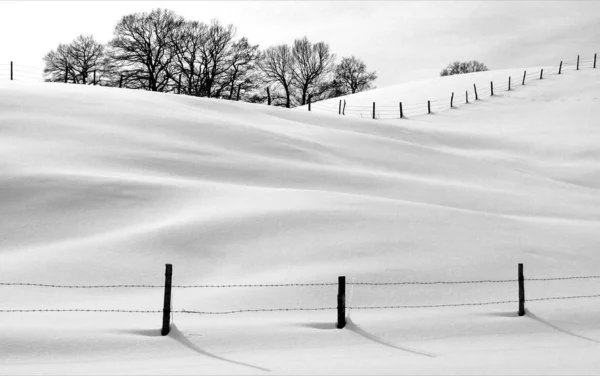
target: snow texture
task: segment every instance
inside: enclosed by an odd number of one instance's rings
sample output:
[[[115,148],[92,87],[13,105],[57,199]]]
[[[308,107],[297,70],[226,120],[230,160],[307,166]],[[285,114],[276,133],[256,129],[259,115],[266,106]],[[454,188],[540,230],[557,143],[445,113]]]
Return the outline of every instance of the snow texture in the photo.
[[[165,263],[173,263],[175,285],[208,284],[333,283],[343,274],[349,282],[516,280],[518,262],[524,263],[526,278],[597,275],[600,268],[600,72],[591,68],[571,69],[455,109],[399,120],[374,120],[303,108],[293,110],[220,100],[111,88],[57,84],[4,82],[0,89],[0,281],[78,285],[129,284],[162,285]],[[336,310],[253,313],[221,315],[175,314],[171,334],[160,337],[161,313],[0,313],[0,374],[597,374],[600,370],[599,298],[527,302],[528,315],[517,317],[517,303],[477,306],[403,309],[350,310],[347,328],[335,329]],[[216,312],[243,309],[336,307],[336,285],[306,287],[173,289],[173,309]],[[162,288],[73,289],[0,286],[0,309],[107,309],[162,310]],[[376,286],[348,285],[348,306],[431,305],[517,300],[517,282],[500,283]],[[362,93],[344,99],[357,105],[448,97],[476,81],[485,83],[511,72],[489,72],[441,78]],[[526,298],[600,294],[600,279],[526,282]]]

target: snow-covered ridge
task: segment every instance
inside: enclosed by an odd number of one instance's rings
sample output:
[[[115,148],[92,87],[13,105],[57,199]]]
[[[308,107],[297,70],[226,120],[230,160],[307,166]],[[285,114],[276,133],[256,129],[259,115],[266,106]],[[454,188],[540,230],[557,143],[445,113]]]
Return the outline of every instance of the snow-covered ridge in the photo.
[[[600,185],[599,70],[588,68],[548,77],[460,108],[402,120],[383,121],[168,94],[75,85],[7,83],[0,85],[0,268],[1,281],[67,284],[162,284],[165,262],[174,264],[174,284],[333,282],[344,274],[350,282],[515,279],[517,262],[525,263],[527,277],[593,275],[600,269]],[[352,311],[348,330],[334,330],[335,311],[222,316],[175,316],[175,329],[169,339],[158,336],[161,315],[93,314],[1,314],[1,373],[268,373],[403,373],[594,373],[597,368],[597,299],[530,303],[527,317],[516,318],[515,305],[409,310]],[[172,308],[205,311],[263,308],[326,307],[335,305],[336,287],[312,288],[176,290]],[[1,287],[0,309],[64,308],[119,309],[161,309],[161,289],[66,290]],[[351,294],[353,306],[464,303],[517,299],[515,283],[377,288],[356,286]],[[583,295],[599,292],[594,280],[527,284],[527,297]]]
[[[373,102],[375,102],[375,119],[400,119],[400,110],[399,105],[402,101],[403,116],[408,117],[428,114],[429,110],[433,113],[448,110],[452,107],[460,107],[468,103],[473,103],[476,99],[476,89],[478,98],[482,99],[491,96],[493,89],[496,96],[509,90],[509,78],[511,90],[526,90],[521,86],[530,84],[537,80],[558,75],[559,71],[566,74],[577,70],[577,58],[552,65],[514,69],[494,70],[420,80],[358,93],[312,103],[311,110],[317,112],[338,114],[340,110],[340,105],[346,116],[355,116],[365,118],[373,118]],[[579,69],[593,69],[594,63],[594,56],[581,56],[579,63]],[[303,106],[298,108],[306,111],[308,106]],[[452,93],[454,96],[451,103]]]

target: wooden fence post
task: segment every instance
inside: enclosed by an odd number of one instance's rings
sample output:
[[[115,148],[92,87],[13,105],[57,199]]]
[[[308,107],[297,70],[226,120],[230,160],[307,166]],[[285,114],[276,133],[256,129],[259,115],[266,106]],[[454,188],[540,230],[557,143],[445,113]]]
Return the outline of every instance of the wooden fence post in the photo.
[[[345,114],[346,100],[343,101],[342,115],[346,115]]]
[[[468,98],[468,91],[465,91],[465,98],[466,102],[464,102],[468,104],[469,103]]]
[[[595,53],[594,57],[594,61],[593,68],[597,68],[596,67],[597,54]]]
[[[69,69],[68,65],[66,65],[65,72],[64,83],[67,83],[68,81],[68,67]]]
[[[166,264],[165,281],[164,299],[163,314],[163,320],[161,334],[163,336],[169,335],[170,327],[171,303],[171,298],[172,276],[172,264]]]
[[[495,95],[494,94],[493,87],[493,83],[491,80],[490,84],[491,90],[491,96]]]
[[[526,84],[525,83],[526,73],[526,71],[524,71],[523,80],[522,81],[522,85]]]
[[[453,105],[454,92],[452,92],[450,103],[452,109]]]
[[[271,104],[271,99],[270,90],[268,86],[266,90],[267,91],[267,95],[268,103],[269,107]]]
[[[541,69],[540,74],[540,81],[543,77],[543,69]]]
[[[512,90],[511,89],[511,76],[509,76],[508,85],[508,91]]]
[[[478,100],[478,95],[475,83],[473,86],[474,86],[475,100]]]
[[[123,74],[124,73],[120,73],[119,88],[122,88]]]
[[[404,117],[403,110],[402,102],[399,102],[400,118],[402,119]]]
[[[427,103],[428,109],[428,114],[431,114],[431,109],[430,102],[429,99]]]
[[[579,65],[580,57],[578,54],[577,61],[577,70],[579,70]]]
[[[340,329],[344,328],[346,324],[345,309],[345,276],[338,276],[338,284],[337,307],[337,328]]]
[[[96,83],[96,70],[94,70],[93,73],[93,84],[95,87]]]
[[[519,310],[518,315],[520,316],[524,316],[525,314],[525,296],[524,281],[523,264],[519,262],[518,267],[518,271],[519,293]]]
[[[342,100],[339,100],[339,110],[338,115],[341,115],[341,112]]]
[[[559,67],[558,75],[559,74],[560,76],[562,68],[562,63],[563,63],[561,60]]]
[[[308,97],[308,111],[311,111],[311,100],[312,98],[310,94]]]
[[[10,79],[12,82],[13,78],[13,61],[11,61],[10,64]]]
[[[178,81],[178,94],[182,93],[181,92],[181,74],[179,74]]]
[[[375,111],[376,105],[374,101],[373,104],[373,109],[372,118],[375,119],[376,119],[375,115]]]

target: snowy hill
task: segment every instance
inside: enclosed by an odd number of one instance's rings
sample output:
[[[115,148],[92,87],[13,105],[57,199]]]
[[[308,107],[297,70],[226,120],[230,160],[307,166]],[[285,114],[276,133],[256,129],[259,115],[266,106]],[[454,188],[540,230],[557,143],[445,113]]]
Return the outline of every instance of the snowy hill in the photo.
[[[7,82],[0,85],[0,281],[77,285],[132,284],[162,285],[165,262],[174,264],[174,284],[254,284],[335,282],[340,274],[355,282],[515,280],[518,261],[524,263],[527,278],[596,275],[600,266],[600,152],[600,73],[589,67],[576,71],[572,67],[554,75],[458,108],[400,120],[374,120],[305,108],[290,110],[243,103],[101,87]],[[1,373],[170,373],[183,374],[344,373],[366,374],[597,373],[600,364],[596,355],[600,333],[597,321],[600,298],[529,302],[527,317],[516,317],[516,304],[410,309],[350,310],[351,321],[345,330],[334,330],[335,310],[211,315],[175,314],[175,327],[168,337],[159,337],[161,314],[89,313],[1,313]],[[173,309],[214,312],[243,309],[335,307],[336,286],[280,288],[174,289]],[[163,309],[161,288],[66,289],[0,286],[0,309]],[[375,286],[349,285],[348,306],[437,305],[517,300],[517,283],[504,283]],[[406,94],[415,102],[472,85],[473,78],[466,74],[348,96],[353,105],[368,106],[373,100],[393,106]],[[600,294],[599,279],[527,282],[527,298]],[[484,83],[512,72],[474,73]]]

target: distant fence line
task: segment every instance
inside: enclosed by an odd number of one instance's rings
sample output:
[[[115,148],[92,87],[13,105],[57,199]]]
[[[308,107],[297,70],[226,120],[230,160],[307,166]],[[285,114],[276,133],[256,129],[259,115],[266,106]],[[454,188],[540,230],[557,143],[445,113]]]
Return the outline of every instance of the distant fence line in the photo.
[[[345,100],[340,100],[337,104],[327,100],[311,102],[309,97],[308,111],[315,109],[341,115],[359,116],[363,118],[380,119],[401,119],[409,117],[428,114],[459,107],[466,104],[473,103],[481,98],[494,96],[496,93],[511,91],[532,81],[544,78],[549,75],[561,75],[564,68],[572,68],[578,70],[585,68],[597,68],[597,54],[592,58],[582,60],[578,54],[577,59],[570,61],[562,61],[557,65],[549,69],[530,72],[524,71],[522,76],[516,77],[510,76],[506,79],[501,81],[490,81],[490,85],[478,86],[473,83],[473,89],[462,92],[453,92],[445,98],[441,98],[419,102],[407,102],[401,101],[393,105],[388,102],[384,105],[377,105],[375,101],[370,105],[351,105]]]
[[[241,313],[276,312],[337,310],[337,328],[343,328],[346,324],[346,310],[405,309],[455,307],[480,306],[503,304],[518,304],[518,316],[525,316],[525,302],[580,299],[600,298],[600,294],[525,298],[525,282],[559,281],[574,280],[600,279],[600,275],[535,278],[524,278],[523,264],[518,264],[518,271],[516,279],[450,281],[412,281],[390,282],[354,282],[346,283],[346,276],[337,277],[339,282],[311,283],[267,284],[235,284],[213,285],[172,285],[172,264],[166,264],[165,285],[133,284],[91,285],[72,285],[50,284],[19,282],[0,282],[0,287],[32,287],[78,289],[150,288],[164,289],[163,310],[109,309],[45,309],[0,309],[0,313],[17,313],[84,312],[107,313],[163,313],[162,335],[166,335],[170,332],[172,314],[223,315]],[[209,289],[244,288],[280,288],[319,287],[324,286],[338,286],[337,301],[337,306],[312,308],[304,307],[249,309],[241,309],[225,311],[219,311],[173,310],[171,301],[172,289],[188,289],[192,288]],[[377,286],[430,285],[489,284],[492,283],[516,283],[518,287],[518,299],[476,302],[441,304],[408,305],[351,306],[346,304],[346,286]]]

